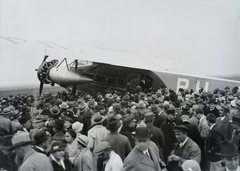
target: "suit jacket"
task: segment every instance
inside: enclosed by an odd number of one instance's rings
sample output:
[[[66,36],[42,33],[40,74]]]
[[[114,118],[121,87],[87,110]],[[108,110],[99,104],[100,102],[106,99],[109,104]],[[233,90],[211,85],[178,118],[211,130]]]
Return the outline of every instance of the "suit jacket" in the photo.
[[[62,169],[64,168],[62,167],[57,163],[53,160],[52,160],[50,156],[50,161],[52,165],[53,169],[53,171],[73,171],[72,164],[69,160],[65,158],[64,161],[64,163],[66,170]]]
[[[201,121],[200,120],[198,124],[198,128],[201,138],[203,138],[205,140],[208,138],[209,134],[209,126],[208,126],[206,117],[204,115],[204,117]]]
[[[156,151],[151,147],[148,148],[150,154],[152,159],[151,159],[146,155],[138,149],[135,147],[127,157],[124,161],[124,163],[122,171],[160,171],[162,170],[159,163],[161,161],[159,157],[157,157],[158,155]]]
[[[181,163],[181,164],[186,160],[194,160],[198,162],[200,165],[201,157],[201,151],[198,145],[190,138],[189,137],[186,143],[183,148],[184,148],[182,154],[178,157],[182,158]],[[171,154],[175,154],[175,149],[174,149]],[[179,147],[179,144],[178,145]]]
[[[223,140],[230,141],[232,137],[233,127],[229,121],[229,119],[227,115],[222,121],[220,117],[219,116],[216,120],[216,122],[222,131],[223,135]]]
[[[147,128],[151,131],[152,135],[150,138],[150,140],[154,142],[157,146],[159,150],[159,155],[162,160],[164,160],[163,153],[163,149],[165,145],[165,139],[163,133],[161,129],[154,126],[152,125],[154,124],[147,124]]]
[[[76,159],[75,157],[73,164],[74,168],[74,171],[83,171],[88,170],[88,171],[92,170],[92,171],[97,169],[93,167],[95,166],[94,165],[93,163],[94,157],[91,151],[87,148],[84,149],[76,155]]]
[[[122,161],[126,158],[129,153],[131,152],[132,148],[129,141],[127,137],[121,134],[117,133],[113,132],[115,133],[110,132],[105,139],[102,140],[104,141],[108,141],[110,143],[111,147],[111,149],[121,157]]]
[[[217,124],[213,126],[213,127],[210,131],[209,137],[206,142],[206,159],[212,162],[216,162],[221,160],[221,157],[216,155],[215,153],[219,151],[220,149],[220,144],[222,140],[222,131]]]

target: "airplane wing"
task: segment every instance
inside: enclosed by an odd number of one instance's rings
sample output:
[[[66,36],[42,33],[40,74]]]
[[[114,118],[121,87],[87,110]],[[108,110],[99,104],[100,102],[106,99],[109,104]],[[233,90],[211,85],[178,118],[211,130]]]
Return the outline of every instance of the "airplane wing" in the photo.
[[[85,60],[95,62],[102,63],[119,66],[124,66],[128,67],[144,69],[148,70],[159,71],[166,70],[182,66],[186,64],[177,60],[142,54],[135,53],[124,51],[99,47],[90,47],[73,45],[61,44],[51,42],[44,40],[28,40],[11,37],[1,36],[0,37],[1,50],[11,51],[21,53],[25,53],[35,55],[39,55],[43,56],[47,54],[52,58],[62,59],[66,58],[71,61],[76,60],[74,59]]]

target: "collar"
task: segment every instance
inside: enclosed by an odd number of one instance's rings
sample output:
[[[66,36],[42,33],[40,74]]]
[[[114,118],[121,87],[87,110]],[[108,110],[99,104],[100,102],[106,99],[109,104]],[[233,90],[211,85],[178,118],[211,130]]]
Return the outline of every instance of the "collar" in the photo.
[[[35,145],[35,149],[36,148],[44,152],[46,151],[41,147]]]
[[[202,116],[199,121],[200,122],[206,117],[204,116]]]
[[[240,168],[239,165],[236,171],[240,171]],[[225,166],[226,170],[227,171],[231,171],[226,167]]]
[[[144,153],[144,154],[150,157],[150,154],[148,149],[142,152]]]
[[[215,122],[211,127],[210,125],[210,130],[212,130],[212,129],[216,124]]]
[[[51,159],[56,162],[56,163],[64,168],[64,170],[66,170],[64,162],[61,158],[59,162],[58,162],[52,154],[50,154]]]
[[[226,116],[222,116],[224,117],[221,117],[221,121],[223,121],[224,120]]]
[[[186,139],[181,143],[179,143],[180,148],[184,146],[188,140],[188,137],[186,137]]]

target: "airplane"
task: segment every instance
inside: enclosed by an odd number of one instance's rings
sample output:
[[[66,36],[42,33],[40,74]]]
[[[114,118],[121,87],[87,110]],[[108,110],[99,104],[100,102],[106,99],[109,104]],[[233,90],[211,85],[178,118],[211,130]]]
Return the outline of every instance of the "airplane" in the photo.
[[[65,58],[60,62],[55,59],[47,61],[48,56],[46,55],[38,69],[38,78],[40,82],[39,94],[41,95],[44,84],[50,84],[52,85],[57,84],[65,88],[66,88],[74,94],[79,90],[87,92],[91,91],[98,92],[102,92],[108,89],[123,92],[133,92],[137,86],[141,85],[141,87],[146,86],[142,89],[147,89],[151,88],[154,92],[160,88],[166,88],[171,89],[177,92],[181,89],[199,91],[200,87],[207,91],[212,91],[216,88],[223,89],[227,86],[231,87],[240,86],[240,81],[217,78],[183,74],[176,73],[151,67],[151,65],[146,65],[143,67],[136,63],[132,63],[129,61],[118,63],[110,59],[100,58],[102,62],[76,59],[70,64],[67,63],[67,59]],[[63,65],[64,61],[66,63],[65,68]],[[144,80],[145,84],[140,84]]]
[[[165,59],[154,56],[134,53],[130,52],[113,49],[109,49],[101,47],[87,47],[76,45],[64,45],[47,41],[31,40],[22,39],[11,37],[0,36],[1,44],[1,51],[12,53],[24,56],[29,54],[33,56],[45,55],[43,60],[37,70],[37,76],[40,82],[39,91],[40,96],[42,93],[44,84],[48,84],[52,85],[56,84],[61,86],[75,94],[77,90],[88,92],[102,92],[108,89],[123,92],[131,92],[135,90],[138,85],[144,86],[143,81],[146,81],[144,89],[148,89],[150,88],[154,91],[160,88],[166,88],[171,89],[178,93],[179,88],[197,91],[203,87],[205,91],[212,91],[216,88],[223,89],[227,86],[231,87],[240,86],[240,81],[236,80],[183,74],[168,71],[168,69],[179,67],[186,64],[170,59]],[[50,55],[52,59],[48,60]]]

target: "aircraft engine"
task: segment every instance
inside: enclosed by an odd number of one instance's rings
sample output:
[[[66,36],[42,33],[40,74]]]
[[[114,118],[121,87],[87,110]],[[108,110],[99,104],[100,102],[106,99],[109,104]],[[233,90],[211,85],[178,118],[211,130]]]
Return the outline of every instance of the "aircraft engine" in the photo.
[[[41,96],[44,84],[50,84],[53,86],[55,83],[60,85],[61,86],[65,86],[72,85],[74,89],[76,89],[76,85],[92,81],[92,79],[84,76],[77,72],[75,69],[71,68],[69,70],[68,66],[65,67],[61,66],[57,66],[59,62],[60,61],[56,60],[46,61],[47,57],[48,58],[47,54],[44,58],[42,63],[37,70],[38,71],[37,75],[40,82],[39,95]]]

